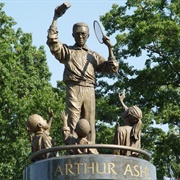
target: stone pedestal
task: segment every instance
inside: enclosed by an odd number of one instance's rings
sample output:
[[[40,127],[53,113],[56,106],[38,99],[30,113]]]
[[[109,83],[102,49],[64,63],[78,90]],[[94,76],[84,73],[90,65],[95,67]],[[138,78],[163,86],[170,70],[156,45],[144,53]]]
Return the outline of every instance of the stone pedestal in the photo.
[[[113,155],[101,154],[97,155],[89,154],[84,155],[80,155],[62,156],[56,158],[52,158],[36,162],[29,165],[24,171],[24,180],[67,180],[84,179],[82,180],[89,179],[87,180],[94,179],[108,179],[131,180],[156,180],[156,170],[154,166],[149,162],[143,159],[132,157],[123,156],[117,155]]]

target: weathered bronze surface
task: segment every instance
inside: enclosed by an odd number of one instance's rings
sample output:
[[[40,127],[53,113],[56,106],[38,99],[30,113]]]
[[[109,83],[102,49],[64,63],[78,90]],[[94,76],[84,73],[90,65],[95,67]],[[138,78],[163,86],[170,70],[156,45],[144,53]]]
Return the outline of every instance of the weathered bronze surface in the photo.
[[[89,148],[87,149],[91,148],[104,149],[111,149],[111,150],[115,149],[119,149],[131,151],[136,152],[140,154],[141,154],[141,158],[146,159],[148,161],[150,161],[151,157],[151,155],[145,151],[141,149],[137,148],[130,147],[126,146],[123,146],[111,144],[89,144],[83,145],[85,144],[81,145],[83,144],[79,145],[73,145],[59,146],[51,147],[53,148],[44,149],[40,151],[38,151],[32,154],[29,159],[32,163],[34,159],[38,156],[45,153],[50,152],[67,150],[72,149],[80,149]]]
[[[77,122],[75,130],[76,134],[77,132],[77,137],[75,137],[71,134],[70,129],[67,124],[67,114],[66,116],[64,111],[63,113],[62,111],[61,118],[63,122],[63,131],[62,129],[63,134],[63,138],[66,145],[76,145],[81,144],[79,145],[88,144],[93,144],[93,142],[87,140],[87,136],[90,134],[91,130],[89,123],[86,119],[81,119]],[[99,154],[97,150],[93,148],[79,148],[77,149],[69,149],[67,152],[67,154]]]
[[[64,71],[63,80],[66,85],[66,112],[68,115],[68,125],[70,128],[72,135],[76,136],[75,130],[76,124],[81,117],[88,120],[91,128],[91,132],[88,136],[88,140],[89,140],[95,143],[95,94],[94,90],[95,80],[95,72],[108,73],[114,73],[118,71],[118,63],[114,56],[109,38],[106,38],[104,42],[108,49],[109,55],[108,60],[101,56],[97,53],[91,50],[86,46],[86,42],[89,36],[89,28],[87,24],[83,22],[78,23],[74,24],[72,33],[75,43],[72,47],[64,44],[58,39],[57,22],[58,16],[55,11],[52,23],[48,30],[47,43],[49,47],[51,52],[54,56],[60,63],[64,64]]]
[[[63,15],[65,13],[67,9],[71,7],[71,4],[68,2],[66,2],[61,5],[57,7],[56,6],[55,13],[58,18],[59,17]]]
[[[47,112],[49,116],[49,120],[48,122],[41,117],[40,115],[36,114],[31,115],[28,119],[26,123],[26,129],[29,136],[30,141],[31,145],[32,153],[45,149],[53,147],[54,145],[53,141],[50,135],[50,131],[53,115],[51,110],[49,108]],[[36,161],[52,157],[56,157],[58,153],[54,152],[50,152],[38,156],[33,160]]]
[[[114,137],[114,144],[127,146],[131,147],[140,148],[141,144],[140,143],[141,133],[142,123],[141,118],[142,120],[142,111],[136,106],[127,107],[124,103],[125,93],[125,91],[124,90],[122,94],[119,94],[119,99],[122,106],[122,116],[124,120],[124,125],[122,126],[118,126]],[[121,155],[125,155],[130,156],[128,155],[134,156],[138,156],[138,152],[120,150],[116,150],[115,149],[114,154]]]
[[[61,118],[63,122],[63,126],[62,130],[64,142],[66,146],[54,146],[50,133],[50,129],[52,121],[52,111],[48,110],[49,118],[48,123],[40,116],[36,114],[31,115],[27,121],[26,128],[29,135],[33,153],[30,159],[31,164],[24,170],[24,180],[31,180],[84,179],[106,179],[135,180],[156,180],[156,171],[154,166],[149,162],[150,156],[148,153],[140,149],[140,140],[142,124],[142,111],[136,106],[127,107],[124,102],[125,92],[119,95],[119,99],[123,110],[122,115],[124,119],[124,125],[117,127],[114,137],[114,145],[95,144],[96,133],[95,132],[95,92],[94,87],[96,78],[94,72],[109,73],[116,73],[119,67],[118,63],[113,54],[111,43],[108,37],[103,38],[103,43],[107,46],[109,54],[108,60],[91,50],[86,46],[86,42],[89,36],[89,28],[87,24],[83,22],[74,24],[72,31],[75,42],[74,46],[69,46],[59,41],[57,27],[57,19],[62,16],[71,5],[68,1],[59,6],[54,11],[54,15],[52,23],[48,31],[47,42],[51,52],[58,61],[64,65],[64,71],[63,80],[66,85],[66,112],[61,113]],[[111,148],[113,154],[99,154],[97,148]],[[66,150],[68,156],[57,156],[59,150]],[[139,155],[144,156],[148,159],[146,160],[138,158]]]

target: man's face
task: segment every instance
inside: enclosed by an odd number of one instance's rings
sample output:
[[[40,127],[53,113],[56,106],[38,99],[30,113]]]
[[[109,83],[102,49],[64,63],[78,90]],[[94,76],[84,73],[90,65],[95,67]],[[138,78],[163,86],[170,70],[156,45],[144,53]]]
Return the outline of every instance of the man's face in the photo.
[[[73,36],[77,45],[80,47],[83,47],[85,44],[89,36],[89,31],[87,27],[83,26],[78,26],[80,27],[76,27],[73,32]]]

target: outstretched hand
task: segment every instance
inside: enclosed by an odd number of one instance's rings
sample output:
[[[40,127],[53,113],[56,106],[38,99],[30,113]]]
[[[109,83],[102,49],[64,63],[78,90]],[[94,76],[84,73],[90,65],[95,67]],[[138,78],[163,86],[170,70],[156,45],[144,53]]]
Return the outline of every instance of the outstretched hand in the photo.
[[[53,110],[49,109],[51,108],[49,107],[48,106],[47,113],[50,119],[51,118],[53,117]]]
[[[65,122],[66,124],[68,116],[66,115],[64,111],[62,111],[61,114],[61,118],[64,124]]]
[[[125,97],[125,90],[122,91],[124,92],[119,93],[119,98],[120,102],[124,102],[123,101]]]

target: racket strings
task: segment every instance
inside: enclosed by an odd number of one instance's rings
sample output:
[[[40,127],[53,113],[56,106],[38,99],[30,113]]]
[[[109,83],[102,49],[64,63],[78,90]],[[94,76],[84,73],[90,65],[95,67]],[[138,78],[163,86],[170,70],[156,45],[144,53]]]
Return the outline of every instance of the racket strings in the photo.
[[[101,27],[97,21],[94,21],[94,28],[95,34],[98,40],[102,45],[103,42],[103,35],[104,37]]]

